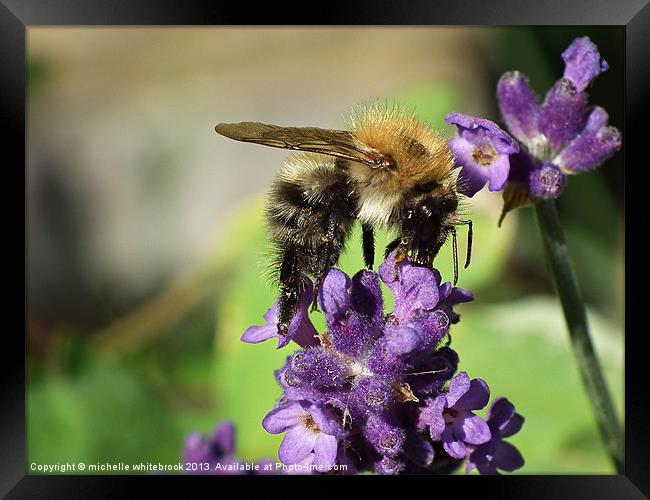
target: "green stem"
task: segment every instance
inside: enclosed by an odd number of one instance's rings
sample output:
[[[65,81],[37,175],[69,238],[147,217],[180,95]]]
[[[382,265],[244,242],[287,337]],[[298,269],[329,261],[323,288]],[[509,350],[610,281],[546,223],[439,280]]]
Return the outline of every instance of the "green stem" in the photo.
[[[581,298],[554,200],[542,200],[535,205],[536,213],[546,253],[565,318],[582,379],[592,406],[601,435],[607,450],[619,474],[623,474],[622,433],[604,377],[590,337],[584,303]]]

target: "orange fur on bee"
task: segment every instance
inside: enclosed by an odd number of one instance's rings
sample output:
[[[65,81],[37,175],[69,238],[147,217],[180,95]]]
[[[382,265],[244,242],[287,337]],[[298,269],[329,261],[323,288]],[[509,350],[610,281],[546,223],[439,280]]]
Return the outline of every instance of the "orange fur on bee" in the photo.
[[[434,184],[431,193],[435,195],[441,195],[453,189],[455,184],[454,158],[444,139],[434,130],[420,121],[412,114],[396,106],[374,103],[357,108],[349,118],[350,128],[361,148],[374,150],[385,156],[389,156],[396,162],[396,168],[382,170],[370,168],[363,164],[353,162],[350,166],[350,177],[360,184],[360,220],[369,224],[386,225],[390,219],[395,217],[410,190],[419,185]]]

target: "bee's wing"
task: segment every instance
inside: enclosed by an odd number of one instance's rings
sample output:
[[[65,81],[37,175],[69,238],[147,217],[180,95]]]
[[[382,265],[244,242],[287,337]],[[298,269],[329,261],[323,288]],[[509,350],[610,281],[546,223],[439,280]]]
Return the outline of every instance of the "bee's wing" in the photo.
[[[284,127],[256,122],[227,123],[216,124],[215,131],[219,134],[232,139],[245,142],[250,142],[278,148],[315,152],[365,164],[374,168],[383,166],[386,158],[375,151],[362,148],[355,140],[354,136],[349,131],[329,130],[311,127]]]

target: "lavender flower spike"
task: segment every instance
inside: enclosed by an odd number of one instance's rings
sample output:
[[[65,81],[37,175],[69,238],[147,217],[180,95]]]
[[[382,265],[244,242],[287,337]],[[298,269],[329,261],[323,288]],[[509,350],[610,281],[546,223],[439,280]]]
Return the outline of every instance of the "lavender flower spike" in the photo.
[[[497,191],[503,188],[507,182],[509,170],[509,155],[519,151],[519,147],[515,140],[502,130],[494,123],[488,120],[458,113],[449,113],[445,119],[445,123],[454,124],[458,127],[459,136],[450,140],[448,144],[455,156],[458,163],[462,168],[459,178],[459,185],[461,192],[471,197],[477,192],[488,182],[490,191]]]
[[[490,440],[490,429],[484,421],[472,412],[487,405],[489,390],[481,379],[471,380],[464,371],[452,379],[449,390],[443,389],[456,372],[459,356],[442,342],[448,337],[450,326],[461,318],[453,309],[459,304],[473,300],[473,294],[443,281],[439,271],[413,265],[408,258],[399,263],[397,277],[394,272],[396,253],[394,252],[380,265],[378,274],[364,269],[351,278],[339,269],[329,269],[323,280],[318,297],[327,328],[319,337],[320,345],[305,347],[288,356],[285,363],[274,375],[283,392],[278,404],[264,419],[263,426],[270,434],[286,433],[278,453],[280,460],[296,472],[351,473],[370,471],[382,474],[423,473],[447,473],[455,469],[474,447]],[[379,279],[387,285],[394,297],[394,311],[384,312]]]
[[[592,169],[600,165],[621,147],[621,134],[617,129],[607,124],[608,116],[605,110],[597,106],[589,107],[586,90],[595,77],[608,69],[608,65],[601,57],[595,44],[588,37],[576,38],[562,54],[565,65],[563,76],[549,89],[541,106],[529,86],[526,77],[517,71],[506,72],[499,80],[496,93],[501,114],[509,131],[521,144],[520,152],[510,156],[510,168],[503,196],[504,206],[500,221],[510,210],[545,199],[558,197],[567,183],[567,176]]]

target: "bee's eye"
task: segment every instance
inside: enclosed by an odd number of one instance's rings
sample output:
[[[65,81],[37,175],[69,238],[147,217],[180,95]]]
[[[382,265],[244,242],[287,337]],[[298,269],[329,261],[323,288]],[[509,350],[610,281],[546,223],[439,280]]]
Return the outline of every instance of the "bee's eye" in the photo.
[[[456,199],[451,198],[443,198],[440,202],[440,206],[446,211],[452,211],[456,209],[458,205],[458,203]]]

